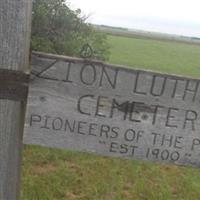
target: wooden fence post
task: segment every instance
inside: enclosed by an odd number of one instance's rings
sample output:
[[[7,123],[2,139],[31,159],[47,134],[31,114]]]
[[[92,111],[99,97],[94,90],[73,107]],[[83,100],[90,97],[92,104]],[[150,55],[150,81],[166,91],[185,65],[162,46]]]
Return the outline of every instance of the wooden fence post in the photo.
[[[21,152],[22,146],[23,121],[24,115],[24,110],[23,104],[19,101],[10,100],[1,98],[0,101],[0,200],[12,200],[19,199],[20,185]],[[29,54],[30,40],[31,24],[32,0],[1,0],[0,3],[0,69],[23,71],[27,70],[29,63]]]

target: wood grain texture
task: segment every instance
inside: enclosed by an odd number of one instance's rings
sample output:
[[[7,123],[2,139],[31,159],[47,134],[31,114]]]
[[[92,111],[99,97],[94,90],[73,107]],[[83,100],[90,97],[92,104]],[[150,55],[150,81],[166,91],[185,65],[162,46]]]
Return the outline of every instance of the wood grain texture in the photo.
[[[5,200],[12,200],[19,199],[20,176],[21,160],[22,138],[23,129],[24,111],[24,106],[20,102],[8,100],[0,100],[0,199]],[[29,60],[30,32],[31,30],[31,8],[32,0],[1,0],[0,3],[0,68],[21,71],[27,71]]]
[[[198,79],[170,75],[153,72],[138,70],[134,70],[112,65],[106,64],[100,62],[34,52],[32,59],[33,72],[31,78],[25,128],[24,143],[94,153],[107,156],[174,164],[179,165],[198,167],[200,166],[200,137],[199,133],[200,127],[200,83]]]

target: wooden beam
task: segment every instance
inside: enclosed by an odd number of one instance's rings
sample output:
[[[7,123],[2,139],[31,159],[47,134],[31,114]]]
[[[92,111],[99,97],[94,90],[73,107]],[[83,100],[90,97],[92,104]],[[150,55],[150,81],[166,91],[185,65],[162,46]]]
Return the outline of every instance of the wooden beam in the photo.
[[[20,101],[15,101],[11,100],[1,99],[0,102],[0,199],[5,200],[10,200],[19,199],[20,185],[21,152],[22,148],[22,143],[23,123],[25,111],[24,106]],[[0,67],[1,69],[21,71],[27,71],[29,63],[29,54],[30,38],[31,26],[32,0],[1,0],[0,3]]]

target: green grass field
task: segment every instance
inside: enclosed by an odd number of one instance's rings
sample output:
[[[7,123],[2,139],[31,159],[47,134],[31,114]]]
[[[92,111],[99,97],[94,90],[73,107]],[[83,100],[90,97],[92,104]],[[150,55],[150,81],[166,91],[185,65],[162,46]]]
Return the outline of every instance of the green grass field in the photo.
[[[188,44],[172,42],[160,41],[153,40],[147,39],[139,39],[123,37],[113,36],[109,36],[110,43],[112,48],[111,47],[111,51],[110,62],[112,63],[121,64],[129,66],[133,66],[137,68],[149,69],[174,74],[191,76],[200,77],[200,45]]]
[[[196,169],[173,166],[163,165],[118,159],[105,158],[87,154],[30,146],[25,146],[23,154],[23,165],[22,184],[21,199],[24,200],[200,200],[200,171]],[[182,74],[184,75],[200,77],[200,46],[167,42],[139,39],[109,36],[109,39],[112,46],[110,62],[120,64],[170,73]]]

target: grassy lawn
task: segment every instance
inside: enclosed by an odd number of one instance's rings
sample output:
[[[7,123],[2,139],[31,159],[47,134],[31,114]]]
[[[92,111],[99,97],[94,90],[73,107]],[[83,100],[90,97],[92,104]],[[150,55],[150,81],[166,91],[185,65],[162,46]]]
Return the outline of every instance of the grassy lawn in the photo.
[[[200,200],[200,170],[196,169],[173,166],[163,165],[118,159],[113,159],[80,153],[30,146],[25,146],[23,154],[23,167],[21,200]],[[110,63],[114,63],[121,64],[166,72],[200,77],[200,46],[176,43],[149,40],[141,39],[127,38],[112,36],[108,36],[112,46]]]
[[[139,39],[116,36],[109,36],[110,43],[112,48],[111,47],[111,51],[110,62],[112,63],[121,64],[129,66],[133,66],[137,68],[149,69],[173,74],[193,76],[200,77],[200,45],[196,45],[180,43],[161,41],[152,40],[148,39]]]
[[[154,164],[118,159],[114,159],[85,154],[83,153],[70,152],[54,149],[50,149],[46,148],[25,146],[23,161],[23,174],[22,199],[27,200],[111,200],[193,200],[200,200],[200,173],[198,169],[185,168],[181,167]]]

